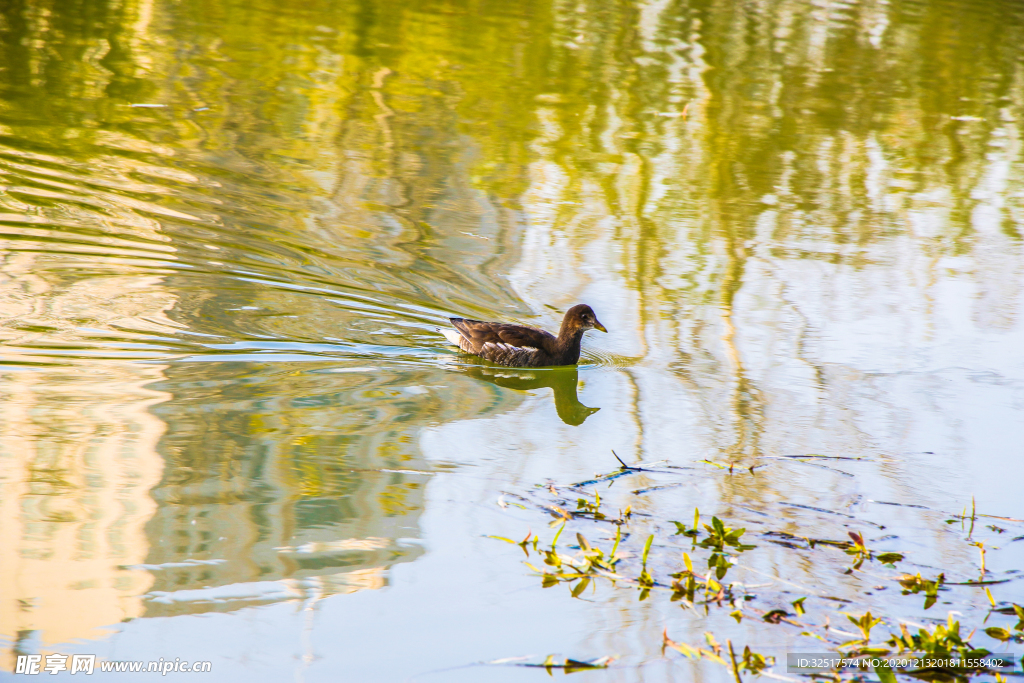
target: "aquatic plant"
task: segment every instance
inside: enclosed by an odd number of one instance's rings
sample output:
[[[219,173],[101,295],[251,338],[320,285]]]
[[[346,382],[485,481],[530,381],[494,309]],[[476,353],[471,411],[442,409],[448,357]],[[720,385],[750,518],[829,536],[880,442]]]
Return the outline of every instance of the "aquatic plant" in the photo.
[[[710,523],[701,523],[701,511],[695,507],[692,524],[656,519],[648,513],[634,513],[629,505],[616,516],[604,512],[601,494],[586,495],[585,487],[642,472],[679,475],[671,470],[655,469],[661,462],[628,466],[619,458],[620,469],[574,484],[537,486],[533,499],[521,497],[522,502],[555,517],[557,528],[548,547],[529,533],[521,542],[500,538],[521,547],[529,558],[531,548],[543,558],[543,568],[526,563],[539,577],[544,588],[566,583],[571,597],[578,598],[601,582],[613,588],[631,587],[638,591],[638,600],[645,601],[660,592],[692,614],[710,616],[713,610],[725,610],[738,622],[798,628],[798,636],[822,642],[845,657],[868,658],[909,654],[926,658],[978,658],[989,651],[971,644],[951,614],[946,623],[910,632],[904,622],[880,614],[877,604],[861,611],[830,612],[836,601],[850,611],[858,601],[821,594],[792,597],[787,589],[761,584],[755,593],[748,582],[726,579],[745,555],[759,547],[743,541],[751,535],[747,527],[732,523],[722,514],[711,515]],[[1000,608],[987,586],[1009,579],[988,578],[992,571],[982,564],[981,578],[950,582],[947,569],[928,579],[919,572],[879,575],[867,565],[876,562],[883,572],[906,560],[906,553],[871,549],[861,532],[850,530],[846,541],[772,528],[767,522],[758,535],[786,552],[800,552],[812,562],[823,562],[825,556],[805,554],[837,549],[854,560],[841,575],[864,586],[864,579],[883,584],[860,588],[864,604],[875,590],[884,590],[886,581],[900,586],[900,595],[925,595],[924,610],[934,607],[941,593],[952,586],[983,587],[992,607],[990,613],[1016,616],[1016,626],[989,625],[982,633],[1000,642],[1024,642],[1024,609],[1015,603]],[[664,630],[662,651],[673,650],[692,660],[707,660],[728,668],[739,682],[742,674],[770,674],[774,660],[746,648],[739,655],[727,639],[724,649],[709,631],[706,648],[672,640]],[[614,526],[613,544],[606,550],[586,537],[582,529],[575,532],[576,546],[558,546],[568,525],[595,524]],[[982,516],[974,509],[961,515],[964,543],[988,551],[983,541],[972,537],[976,527],[967,520]],[[980,665],[963,665],[938,673],[961,678],[987,671]],[[870,640],[877,626],[898,623],[900,631],[882,642]],[[882,683],[896,683],[895,671],[883,661],[872,666]],[[563,501],[564,490],[585,493],[576,497],[575,510],[569,510]],[[834,677],[842,679],[859,676],[857,668],[835,670]],[[934,671],[899,670],[903,673],[927,679]],[[690,540],[678,561],[678,536]],[[836,626],[838,616],[854,627],[853,633]],[[636,489],[635,494],[667,489],[672,485]],[[796,586],[784,574],[777,579],[780,586]],[[706,574],[695,569],[696,562],[706,563]],[[760,573],[755,567],[741,563],[746,572]],[[1006,522],[1024,525],[1024,521],[999,517]],[[568,672],[582,667],[560,664]],[[728,476],[728,468],[720,468],[721,476]]]

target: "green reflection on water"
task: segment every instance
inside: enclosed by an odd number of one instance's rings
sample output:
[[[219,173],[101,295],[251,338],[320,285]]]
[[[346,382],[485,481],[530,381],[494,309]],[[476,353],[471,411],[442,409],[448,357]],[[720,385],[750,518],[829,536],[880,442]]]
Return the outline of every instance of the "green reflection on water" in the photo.
[[[1018,2],[864,2],[824,7],[807,2],[357,2],[9,2],[0,7],[0,338],[3,342],[3,528],[19,557],[0,578],[47,576],[16,597],[30,607],[4,607],[0,635],[41,631],[48,642],[65,642],[122,618],[221,609],[303,596],[257,583],[329,576],[327,592],[383,585],[383,568],[418,556],[416,520],[424,508],[425,475],[380,470],[430,470],[416,440],[426,427],[516,410],[528,397],[519,390],[551,387],[557,417],[580,428],[594,411],[578,399],[576,370],[529,378],[453,366],[432,326],[448,313],[556,326],[559,312],[585,298],[621,331],[614,354],[595,347],[587,357],[605,369],[637,363],[668,370],[675,395],[690,397],[707,420],[710,446],[735,460],[779,448],[789,403],[740,346],[760,326],[737,311],[755,309],[804,331],[786,343],[765,339],[765,350],[807,369],[806,386],[827,393],[840,373],[805,350],[815,333],[782,271],[818,267],[823,289],[845,287],[837,273],[878,269],[886,279],[917,268],[927,284],[951,270],[974,279],[979,327],[999,332],[1015,323],[1012,296],[1024,217],[1020,134],[1024,24]],[[926,283],[905,313],[925,320],[933,299]],[[645,394],[638,388],[602,412],[636,412]],[[184,591],[252,584],[226,598]],[[84,576],[105,585],[103,591],[61,589]],[[59,602],[96,615],[67,623]],[[976,271],[948,259],[979,257]]]
[[[576,367],[530,370],[483,366],[467,368],[466,375],[503,387],[520,391],[526,391],[551,387],[553,394],[553,399],[558,416],[564,423],[575,426],[582,424],[591,415],[601,409],[585,406],[579,401],[578,394],[579,373]]]

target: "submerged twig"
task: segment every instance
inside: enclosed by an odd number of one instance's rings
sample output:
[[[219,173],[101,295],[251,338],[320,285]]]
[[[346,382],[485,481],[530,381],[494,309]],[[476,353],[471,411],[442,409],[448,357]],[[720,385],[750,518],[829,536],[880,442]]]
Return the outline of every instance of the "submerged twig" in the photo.
[[[735,679],[737,683],[742,683],[739,668],[731,640],[727,640],[727,644],[732,664],[732,671],[734,675]]]
[[[622,468],[627,470],[636,469],[629,466],[617,455],[613,449],[611,451],[613,455],[619,462]]]

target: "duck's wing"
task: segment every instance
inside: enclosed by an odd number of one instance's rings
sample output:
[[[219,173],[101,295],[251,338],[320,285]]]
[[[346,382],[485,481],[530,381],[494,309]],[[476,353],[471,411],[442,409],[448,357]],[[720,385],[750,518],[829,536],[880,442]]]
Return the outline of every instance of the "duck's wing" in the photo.
[[[462,350],[503,365],[526,367],[539,365],[548,354],[547,349],[555,338],[545,331],[520,325],[486,322],[452,317],[451,322],[460,335],[457,343]]]

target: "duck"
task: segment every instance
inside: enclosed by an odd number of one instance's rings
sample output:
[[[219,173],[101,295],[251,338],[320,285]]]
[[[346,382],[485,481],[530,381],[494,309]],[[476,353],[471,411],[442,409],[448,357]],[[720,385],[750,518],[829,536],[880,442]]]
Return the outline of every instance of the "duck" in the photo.
[[[500,365],[511,367],[539,367],[576,365],[579,360],[583,335],[587,330],[594,329],[607,333],[607,329],[597,318],[592,308],[585,304],[579,304],[570,308],[565,314],[557,337],[539,328],[517,324],[481,321],[463,318],[449,318],[454,330],[438,329],[448,341],[457,346],[463,351]]]

